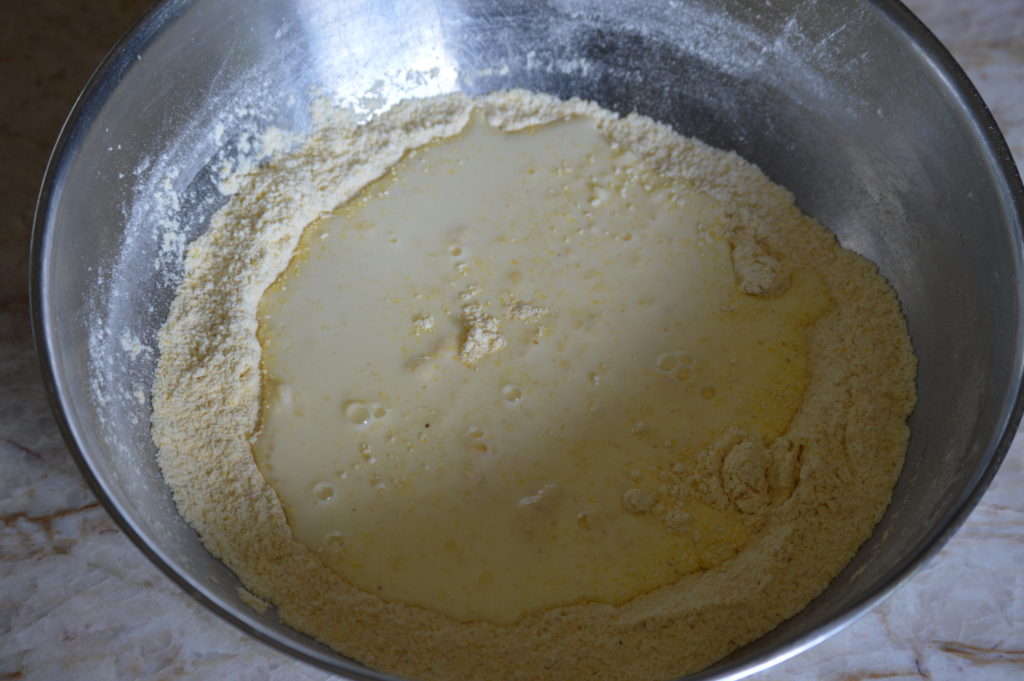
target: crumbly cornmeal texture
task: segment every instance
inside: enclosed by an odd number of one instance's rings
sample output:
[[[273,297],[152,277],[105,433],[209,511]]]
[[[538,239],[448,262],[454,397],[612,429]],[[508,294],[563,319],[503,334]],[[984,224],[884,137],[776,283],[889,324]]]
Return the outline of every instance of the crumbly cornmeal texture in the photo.
[[[892,290],[869,261],[840,247],[831,233],[797,209],[790,193],[769,181],[754,165],[637,115],[620,117],[591,103],[508,90],[476,99],[455,95],[404,103],[362,124],[324,108],[311,135],[225,183],[232,196],[187,253],[186,274],[160,336],[160,358],[153,393],[153,435],[161,467],[183,517],[196,528],[208,549],[236,572],[251,594],[274,605],[285,622],[375,669],[422,679],[665,679],[698,670],[770,630],[802,608],[847,564],[884,512],[902,464],[909,433],[905,420],[914,405],[915,363],[904,319]],[[509,624],[458,621],[424,608],[386,601],[350,585],[294,537],[284,510],[254,461],[252,447],[259,425],[261,402],[260,344],[257,338],[257,307],[264,292],[287,267],[305,227],[338,208],[414,148],[461,132],[477,108],[491,125],[509,131],[580,116],[591,117],[608,140],[631,150],[650,171],[706,194],[725,207],[723,237],[729,240],[739,290],[748,296],[778,296],[800,272],[813,273],[827,289],[831,305],[807,330],[807,383],[803,399],[784,434],[768,443],[729,427],[710,444],[662,471],[657,495],[631,488],[622,499],[628,512],[654,514],[670,531],[685,531],[689,521],[682,502],[697,499],[703,508],[742,513],[752,537],[736,555],[724,556],[672,583],[617,605],[585,602],[532,612]],[[459,312],[468,332],[459,357],[469,367],[500,350],[487,314],[469,304]],[[508,314],[542,318],[546,311],[522,305]],[[430,331],[436,320],[425,316],[415,322],[419,331]]]

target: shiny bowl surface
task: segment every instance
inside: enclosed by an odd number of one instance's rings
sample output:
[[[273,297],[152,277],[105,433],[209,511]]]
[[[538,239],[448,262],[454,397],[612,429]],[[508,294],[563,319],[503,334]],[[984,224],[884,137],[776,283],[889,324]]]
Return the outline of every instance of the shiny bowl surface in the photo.
[[[223,199],[214,185],[218,165],[267,126],[303,131],[314,92],[366,114],[404,99],[461,90],[476,94],[513,86],[590,99],[619,112],[638,111],[755,162],[852,249],[875,261],[901,297],[920,365],[910,448],[891,506],[872,537],[832,585],[795,618],[691,679],[736,679],[791,656],[839,630],[882,599],[942,546],[976,503],[999,465],[1019,423],[1022,364],[1022,189],[1009,152],[981,99],[945,50],[905,8],[890,0],[777,0],[769,4],[727,0],[351,0],[167,0],[150,11],[109,55],[78,101],[57,143],[39,200],[33,242],[33,317],[45,380],[68,444],[94,490],[123,529],[154,562],[205,605],[246,631],[299,658],[359,680],[385,678],[279,623],[273,609],[259,614],[239,599],[237,578],[210,555],[178,514],[156,465],[150,436],[148,395],[156,360],[152,349],[181,274],[183,246],[200,234]]]

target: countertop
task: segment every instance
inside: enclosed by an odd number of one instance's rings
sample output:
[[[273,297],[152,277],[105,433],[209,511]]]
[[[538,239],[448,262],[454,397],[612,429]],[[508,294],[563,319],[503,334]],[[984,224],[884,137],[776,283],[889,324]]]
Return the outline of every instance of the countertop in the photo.
[[[329,675],[248,638],[202,608],[160,572],[119,531],[85,485],[57,432],[39,377],[29,322],[26,259],[35,199],[48,154],[67,111],[103,54],[149,3],[136,0],[39,0],[31,3],[4,2],[0,11],[0,337],[0,679],[107,681],[112,679],[169,680],[221,678],[253,681],[327,679]],[[995,680],[1024,678],[1024,437],[1018,435],[996,479],[970,518],[941,553],[886,602],[828,641],[751,679],[850,681],[865,679]],[[912,0],[907,4],[940,37],[972,78],[1000,124],[1020,168],[1024,160],[1024,0]]]

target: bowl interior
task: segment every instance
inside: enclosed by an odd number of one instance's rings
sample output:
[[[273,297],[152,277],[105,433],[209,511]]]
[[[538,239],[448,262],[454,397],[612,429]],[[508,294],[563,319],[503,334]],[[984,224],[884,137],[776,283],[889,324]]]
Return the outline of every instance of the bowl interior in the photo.
[[[586,98],[623,113],[636,110],[755,162],[775,181],[793,190],[802,209],[832,229],[843,244],[875,261],[900,295],[920,364],[910,449],[891,506],[875,533],[840,577],[800,615],[694,678],[732,678],[819,641],[875,602],[941,544],[981,493],[1014,434],[1021,373],[1021,189],[1007,151],[982,104],[948,56],[902,7],[889,3],[780,0],[768,6],[718,0],[629,2],[582,0],[385,0],[374,3],[338,3],[331,0],[255,0],[245,3],[167,1],[152,11],[121,44],[94,79],[63,133],[41,197],[34,244],[34,314],[44,368],[68,440],[100,495],[130,535],[174,578],[229,620],[294,654],[355,678],[382,678],[282,625],[272,610],[258,614],[240,600],[235,576],[209,555],[179,516],[157,468],[150,436],[148,393],[156,361],[155,339],[181,276],[183,250],[224,200],[215,185],[221,164],[245,153],[255,133],[271,125],[298,131],[308,125],[311,99],[321,95],[368,115],[405,98],[462,90],[472,93],[515,87]]]

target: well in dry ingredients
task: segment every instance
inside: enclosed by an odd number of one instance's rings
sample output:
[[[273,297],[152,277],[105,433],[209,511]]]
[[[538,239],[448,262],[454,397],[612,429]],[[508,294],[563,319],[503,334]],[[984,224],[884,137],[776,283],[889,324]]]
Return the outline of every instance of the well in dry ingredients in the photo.
[[[152,423],[162,468],[181,511],[209,548],[290,625],[377,669],[423,679],[594,678],[663,679],[699,669],[774,627],[806,605],[847,563],[885,510],[906,449],[915,365],[904,321],[892,291],[869,262],[847,250],[750,164],[637,115],[621,118],[589,103],[512,90],[475,99],[457,95],[404,103],[362,125],[325,109],[311,135],[231,180],[232,196],[188,254],[186,275],[161,336]]]

